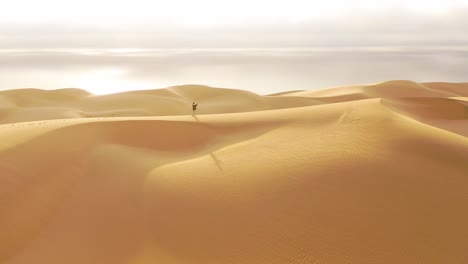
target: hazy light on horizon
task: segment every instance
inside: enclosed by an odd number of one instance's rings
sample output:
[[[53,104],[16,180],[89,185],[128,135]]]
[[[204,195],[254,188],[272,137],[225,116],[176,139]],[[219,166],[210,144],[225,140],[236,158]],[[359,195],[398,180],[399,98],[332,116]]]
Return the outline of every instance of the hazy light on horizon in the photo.
[[[220,87],[250,90],[260,94],[269,94],[288,90],[315,89],[344,85],[374,83],[394,79],[408,79],[420,82],[442,81],[467,82],[465,70],[468,66],[468,47],[453,47],[449,48],[433,47],[378,47],[376,48],[322,48],[300,49],[197,49],[176,50],[150,49],[119,51],[108,49],[82,50],[78,49],[46,50],[13,50],[0,52],[0,61],[6,62],[0,65],[0,90],[15,88],[40,88],[47,89],[70,88],[83,88],[95,94],[106,94],[130,90],[153,89],[185,84],[200,84]]]
[[[119,1],[103,0],[60,1],[55,0],[14,0],[0,8],[0,89],[31,87],[46,88],[80,87],[99,94],[128,90],[157,88],[190,83],[245,89],[264,94],[297,89],[311,89],[350,84],[378,82],[393,79],[409,79],[417,81],[467,82],[465,70],[468,66],[468,0],[412,0],[349,1],[339,0],[243,0],[231,1],[209,0],[174,0],[170,1],[152,0]]]

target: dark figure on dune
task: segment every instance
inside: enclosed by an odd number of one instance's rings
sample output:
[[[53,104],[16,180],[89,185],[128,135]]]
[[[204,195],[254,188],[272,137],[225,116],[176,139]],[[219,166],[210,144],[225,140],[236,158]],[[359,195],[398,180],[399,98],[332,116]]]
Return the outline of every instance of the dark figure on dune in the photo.
[[[192,105],[192,116],[195,116],[195,112],[197,108],[198,104],[198,103],[193,102]]]

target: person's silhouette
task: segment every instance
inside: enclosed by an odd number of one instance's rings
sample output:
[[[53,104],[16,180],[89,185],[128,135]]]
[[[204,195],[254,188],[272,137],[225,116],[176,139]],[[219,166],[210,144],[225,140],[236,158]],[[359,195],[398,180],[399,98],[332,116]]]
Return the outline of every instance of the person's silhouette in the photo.
[[[193,102],[192,105],[192,116],[195,116],[195,112],[197,108],[198,104],[198,103]]]

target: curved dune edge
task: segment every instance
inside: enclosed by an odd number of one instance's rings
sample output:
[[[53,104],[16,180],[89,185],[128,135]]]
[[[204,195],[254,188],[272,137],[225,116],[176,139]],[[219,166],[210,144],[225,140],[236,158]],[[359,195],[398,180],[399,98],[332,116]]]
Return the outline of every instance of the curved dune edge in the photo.
[[[38,96],[40,90],[23,91],[13,99],[2,97],[13,104],[34,108],[38,97],[44,102],[59,102],[73,96],[61,108],[80,97],[101,102],[99,111],[116,111],[125,107],[123,98],[130,98],[128,102],[141,102],[152,96],[169,98],[164,110],[178,111],[178,102],[186,103],[195,100],[213,111],[226,112],[242,109],[236,113],[205,113],[193,117],[189,115],[73,118],[24,122],[19,118],[0,127],[0,264],[45,263],[106,263],[129,264],[168,263],[436,263],[464,263],[468,261],[468,209],[468,149],[466,103],[462,95],[442,91],[446,84],[428,89],[408,82],[395,82],[411,88],[397,88],[398,94],[393,94],[387,84],[379,86],[372,96],[380,92],[381,97],[371,98],[367,89],[358,88],[367,98],[338,102],[289,94],[265,97],[238,90],[217,90],[207,87],[181,87],[164,90],[131,92],[94,98],[78,90],[64,90],[51,98]],[[324,93],[324,98],[347,96],[345,88]],[[400,92],[412,88],[423,91],[408,91],[412,96]],[[357,94],[355,86],[347,93]]]
[[[55,90],[23,89],[0,91],[0,124],[45,120],[79,118],[123,117],[191,115],[190,103],[196,100],[201,105],[197,111],[199,115],[261,111],[318,105],[376,98],[388,99],[429,97],[442,98],[468,97],[468,83],[419,83],[401,80],[403,81],[389,81],[376,84],[348,86],[310,91],[289,91],[263,96],[251,92],[233,89],[217,88],[199,85],[190,85],[176,86],[163,89],[135,91],[99,96],[95,96],[84,90],[71,88]]]
[[[43,120],[81,118],[112,117],[163,116],[191,115],[191,103],[196,100],[200,105],[197,113],[201,115],[206,114],[236,113],[241,112],[261,111],[323,104],[321,101],[306,97],[295,97],[263,96],[243,90],[216,88],[198,85],[173,86],[165,89],[134,91],[100,96],[94,96],[83,90],[75,89],[46,90],[34,89],[24,89],[0,91],[0,124]]]

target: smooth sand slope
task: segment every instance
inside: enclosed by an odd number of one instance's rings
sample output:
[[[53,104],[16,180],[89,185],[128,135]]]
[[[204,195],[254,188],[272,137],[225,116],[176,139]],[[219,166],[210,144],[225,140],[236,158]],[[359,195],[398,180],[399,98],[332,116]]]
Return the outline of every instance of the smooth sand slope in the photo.
[[[191,115],[191,107],[186,107],[195,100],[204,106],[199,109],[198,114],[212,114],[257,111],[321,104],[323,102],[307,97],[293,97],[281,98],[273,96],[262,96],[246,91],[230,89],[225,89],[196,85],[185,85],[165,89],[136,91],[100,96],[94,96],[83,90],[77,89],[46,90],[32,89],[23,89],[4,91],[0,91],[0,124],[7,123],[42,120],[73,118],[108,117],[160,116]]]
[[[91,264],[224,263],[405,264],[433,263],[468,264],[468,102],[464,84],[420,84],[407,81],[393,81],[380,84],[263,96],[239,90],[218,89],[201,86],[186,86],[160,90],[131,92],[105,96],[92,96],[82,90],[70,89],[47,91],[30,89],[1,92],[0,163],[0,263],[4,264]],[[193,100],[200,102],[200,115],[191,118],[190,104]]]

